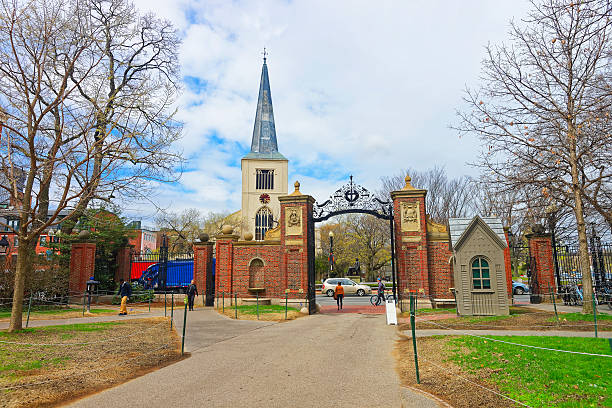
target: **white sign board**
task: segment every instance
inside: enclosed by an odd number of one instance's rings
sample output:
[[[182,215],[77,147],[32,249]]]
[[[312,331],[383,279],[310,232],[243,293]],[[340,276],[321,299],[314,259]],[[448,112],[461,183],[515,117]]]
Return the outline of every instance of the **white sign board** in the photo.
[[[390,325],[397,325],[397,318],[395,302],[396,301],[387,299],[386,302],[386,312],[387,324]]]

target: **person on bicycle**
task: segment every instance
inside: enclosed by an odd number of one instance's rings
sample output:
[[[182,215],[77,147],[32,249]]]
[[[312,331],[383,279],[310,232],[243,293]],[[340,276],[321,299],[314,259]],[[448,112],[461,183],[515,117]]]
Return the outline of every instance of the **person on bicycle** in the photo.
[[[378,280],[378,298],[376,302],[376,306],[380,305],[381,300],[383,301],[385,300],[385,296],[384,294],[385,290],[385,286],[380,277],[376,280]]]
[[[336,298],[337,302],[338,310],[342,310],[342,303],[344,295],[344,289],[342,286],[341,281],[338,281],[338,283],[335,289],[334,296]]]

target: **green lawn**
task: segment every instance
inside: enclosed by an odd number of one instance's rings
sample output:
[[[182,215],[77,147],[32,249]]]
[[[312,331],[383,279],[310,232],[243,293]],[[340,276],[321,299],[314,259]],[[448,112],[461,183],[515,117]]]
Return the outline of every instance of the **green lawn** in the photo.
[[[32,308],[29,316],[53,315],[57,315],[72,312],[82,312],[82,308],[78,308],[46,309],[38,309]],[[110,309],[91,309],[90,313],[94,314],[98,314],[112,312],[116,312],[116,310]],[[0,318],[7,318],[11,316],[11,310],[1,309],[0,312]],[[27,314],[27,307],[23,313],[25,317]]]
[[[559,319],[565,319],[569,321],[589,321],[593,322],[594,320],[593,314],[571,313],[559,313]],[[597,318],[598,322],[601,321],[612,321],[612,315],[606,314],[597,314]],[[555,321],[554,316],[550,321]]]
[[[461,336],[450,340],[448,344],[451,359],[470,371],[475,373],[484,368],[492,370],[490,380],[497,385],[503,394],[533,407],[571,407],[612,406],[612,358],[581,355],[522,347],[468,336]],[[487,336],[493,338],[523,344],[565,350],[612,355],[608,339],[551,337]]]
[[[270,313],[284,313],[285,309],[285,305],[259,305],[259,314]],[[241,313],[246,314],[257,314],[257,305],[239,305],[237,310]],[[298,309],[293,307],[288,307],[287,310],[290,311],[298,311]],[[225,306],[226,311],[229,309],[234,310],[234,306]]]

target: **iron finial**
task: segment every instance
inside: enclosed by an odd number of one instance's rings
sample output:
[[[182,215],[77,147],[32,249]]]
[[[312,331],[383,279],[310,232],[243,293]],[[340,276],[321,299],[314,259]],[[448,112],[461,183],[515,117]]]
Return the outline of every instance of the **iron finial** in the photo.
[[[262,53],[263,57],[263,61],[265,65],[266,63],[268,53],[269,54],[266,49],[266,48],[265,46]]]

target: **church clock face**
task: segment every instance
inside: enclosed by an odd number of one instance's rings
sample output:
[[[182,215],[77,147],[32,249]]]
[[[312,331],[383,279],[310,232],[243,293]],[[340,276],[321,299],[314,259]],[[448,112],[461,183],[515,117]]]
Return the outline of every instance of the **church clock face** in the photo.
[[[268,194],[264,193],[260,195],[259,200],[262,204],[268,204],[270,201],[270,196]]]

